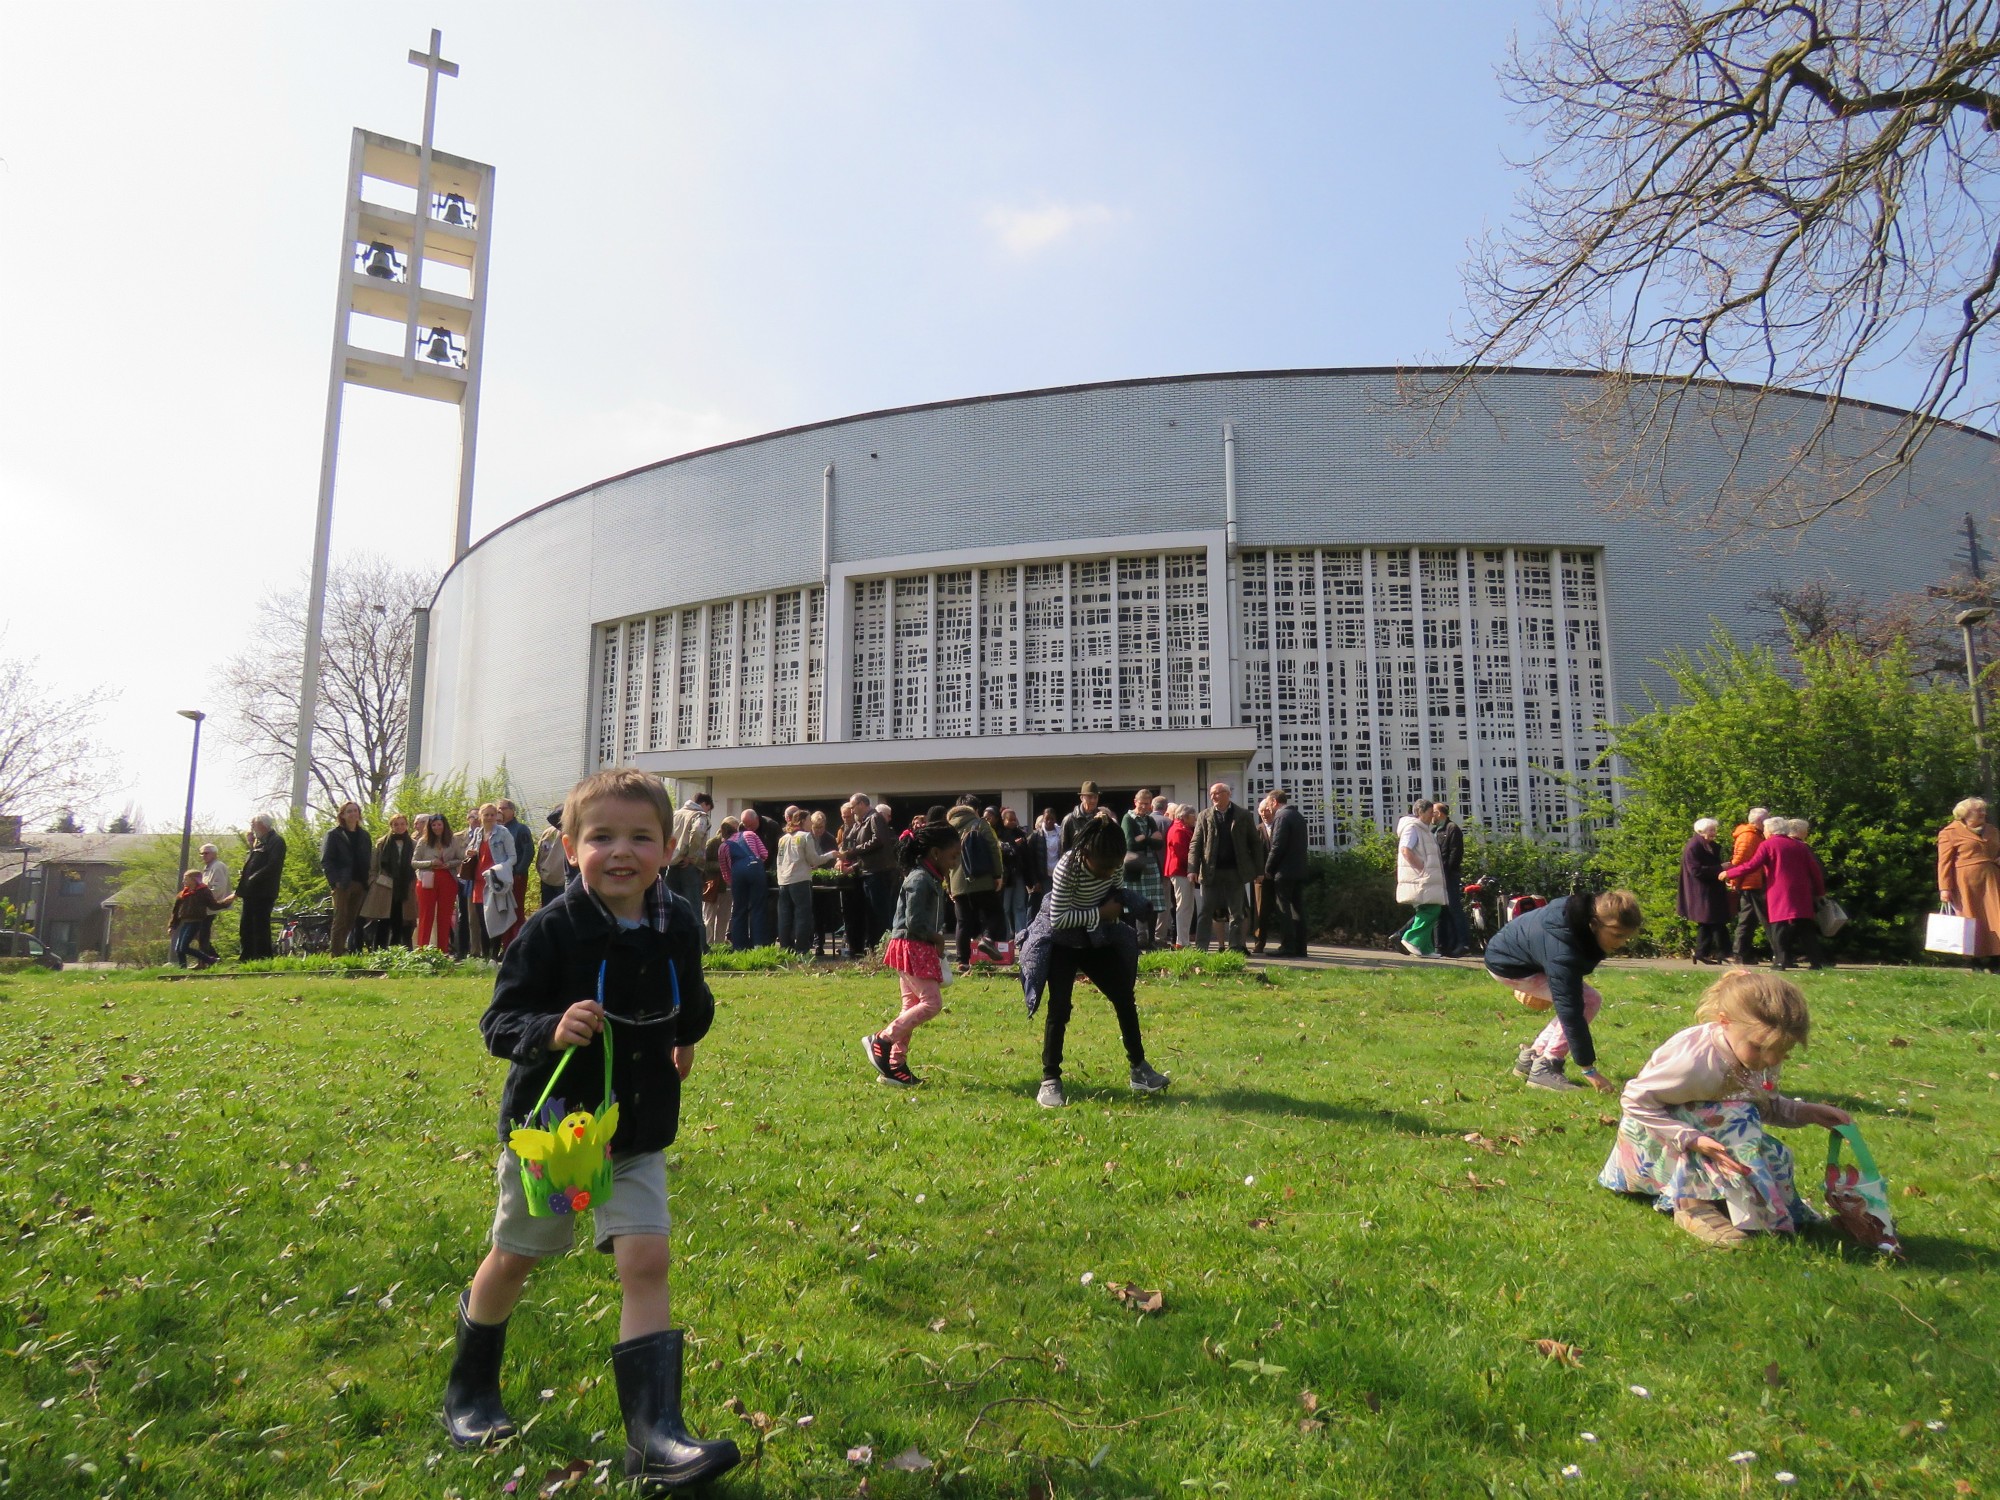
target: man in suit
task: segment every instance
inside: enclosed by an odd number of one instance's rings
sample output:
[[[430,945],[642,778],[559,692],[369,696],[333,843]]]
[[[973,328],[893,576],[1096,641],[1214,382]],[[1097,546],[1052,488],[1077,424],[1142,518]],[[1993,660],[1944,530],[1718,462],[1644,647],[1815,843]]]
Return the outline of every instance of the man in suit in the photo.
[[[250,847],[237,882],[240,919],[239,952],[242,960],[274,957],[271,929],[272,912],[277,897],[286,855],[286,843],[267,815],[259,814],[252,818]]]
[[[1270,845],[1263,870],[1275,915],[1283,920],[1285,932],[1278,956],[1303,958],[1307,953],[1303,907],[1303,887],[1308,870],[1308,832],[1302,813],[1290,805],[1288,792],[1280,788],[1269,795],[1276,808],[1271,823]]]

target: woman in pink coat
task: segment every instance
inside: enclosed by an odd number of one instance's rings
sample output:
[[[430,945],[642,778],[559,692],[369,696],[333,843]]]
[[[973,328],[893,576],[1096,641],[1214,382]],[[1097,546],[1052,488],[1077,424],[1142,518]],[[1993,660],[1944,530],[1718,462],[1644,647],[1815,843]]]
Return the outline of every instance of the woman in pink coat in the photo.
[[[1767,874],[1768,929],[1772,938],[1774,969],[1789,970],[1796,958],[1804,958],[1815,971],[1827,967],[1820,945],[1815,907],[1826,892],[1826,876],[1820,861],[1803,840],[1810,827],[1805,820],[1772,818],[1766,820],[1764,841],[1749,859],[1722,871],[1725,881],[1760,872]]]

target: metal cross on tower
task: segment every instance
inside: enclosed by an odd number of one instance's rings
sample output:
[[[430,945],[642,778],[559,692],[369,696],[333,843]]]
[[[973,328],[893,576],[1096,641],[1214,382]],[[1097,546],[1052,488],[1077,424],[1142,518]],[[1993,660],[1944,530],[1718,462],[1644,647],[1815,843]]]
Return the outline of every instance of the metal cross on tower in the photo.
[[[291,805],[303,813],[309,796],[339,432],[345,387],[351,384],[456,404],[460,412],[460,452],[453,545],[454,560],[469,548],[494,167],[438,151],[434,148],[438,80],[458,75],[458,66],[442,56],[441,33],[433,29],[428,51],[409,50],[409,62],[427,72],[421,139],[413,143],[356,128],[352,137],[298,713]],[[400,335],[400,353],[384,353],[391,327]],[[416,648],[421,662],[425,620],[420,613]],[[412,682],[413,735],[420,687]]]

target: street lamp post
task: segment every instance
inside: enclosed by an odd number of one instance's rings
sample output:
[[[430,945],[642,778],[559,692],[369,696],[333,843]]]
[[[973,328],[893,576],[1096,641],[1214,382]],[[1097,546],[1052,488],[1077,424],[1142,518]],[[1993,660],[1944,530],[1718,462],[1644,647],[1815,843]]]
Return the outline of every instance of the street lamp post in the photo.
[[[179,865],[174,873],[176,890],[182,876],[189,866],[192,814],[194,804],[201,726],[206,714],[199,710],[179,710],[178,715],[192,721],[194,725],[187,796],[183,825]]]
[[[1985,795],[1991,795],[1991,766],[1985,734],[1985,715],[1974,629],[1992,617],[1992,609],[1983,605],[1960,611],[1955,617],[1955,624],[1961,629],[1964,645],[1965,667],[1970,695],[1975,744],[1978,757],[1979,790]]]

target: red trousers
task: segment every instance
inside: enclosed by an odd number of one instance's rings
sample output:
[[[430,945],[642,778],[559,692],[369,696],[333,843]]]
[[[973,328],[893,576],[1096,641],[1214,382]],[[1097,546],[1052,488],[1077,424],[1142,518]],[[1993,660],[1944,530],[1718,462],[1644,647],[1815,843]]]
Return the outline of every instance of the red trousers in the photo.
[[[434,946],[439,949],[449,949],[456,912],[457,884],[449,872],[440,871],[435,874],[435,885],[426,887],[420,880],[415,889],[417,916],[414,947]]]

